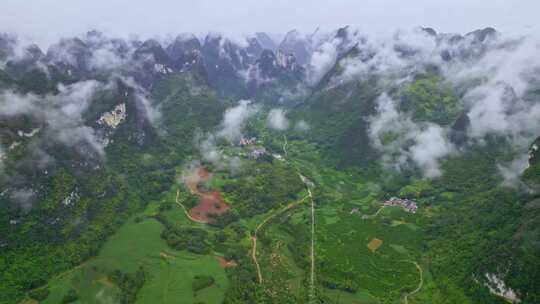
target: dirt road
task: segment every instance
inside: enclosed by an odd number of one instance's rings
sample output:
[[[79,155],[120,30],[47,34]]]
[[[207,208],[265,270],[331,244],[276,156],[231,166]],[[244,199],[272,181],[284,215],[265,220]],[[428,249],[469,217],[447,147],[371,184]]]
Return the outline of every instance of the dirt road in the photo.
[[[259,283],[262,284],[263,280],[262,273],[257,258],[257,235],[258,231],[272,219],[278,215],[282,213],[295,207],[305,201],[309,196],[309,195],[299,201],[289,204],[283,208],[276,211],[271,214],[262,221],[256,228],[251,238],[252,242],[252,255],[251,255],[257,270],[257,274]]]
[[[181,190],[177,189],[176,196],[176,204],[178,204],[183,210],[185,214],[191,221],[203,224],[205,224],[208,222],[203,221],[193,218],[185,207],[182,203],[180,203],[179,199],[180,191]]]
[[[419,272],[420,277],[420,281],[418,286],[416,289],[409,293],[404,296],[404,303],[407,304],[408,304],[408,296],[414,295],[415,294],[420,291],[423,285],[423,271],[421,267],[417,262],[409,261],[415,265]]]

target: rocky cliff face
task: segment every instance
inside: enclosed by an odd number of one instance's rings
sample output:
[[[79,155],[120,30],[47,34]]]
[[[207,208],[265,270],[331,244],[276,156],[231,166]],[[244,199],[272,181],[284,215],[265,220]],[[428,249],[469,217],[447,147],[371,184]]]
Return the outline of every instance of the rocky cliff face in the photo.
[[[308,40],[304,37],[297,31],[293,29],[293,31],[288,32],[277,49],[285,53],[292,54],[295,56],[299,64],[306,64],[309,60],[310,55],[312,50],[311,51],[311,46]]]

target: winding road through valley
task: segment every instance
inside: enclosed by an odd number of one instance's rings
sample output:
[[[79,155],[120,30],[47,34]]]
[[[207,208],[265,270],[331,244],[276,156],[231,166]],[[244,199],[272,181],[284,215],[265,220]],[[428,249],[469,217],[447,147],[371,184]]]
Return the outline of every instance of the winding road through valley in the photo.
[[[283,151],[285,156],[285,160],[295,169],[298,175],[306,187],[311,204],[310,206],[311,212],[311,233],[310,256],[311,261],[310,278],[309,303],[316,303],[315,286],[315,204],[311,190],[311,187],[313,187],[313,183],[303,176],[297,166],[288,161],[288,153],[287,148],[288,142],[286,136],[284,136]]]
[[[284,207],[274,212],[264,219],[256,228],[251,238],[252,242],[252,253],[251,255],[257,270],[257,274],[259,283],[262,284],[263,282],[263,278],[261,270],[257,258],[257,234],[261,228],[278,215],[282,213],[295,207],[305,201],[309,196],[309,195],[299,201],[291,203]]]
[[[257,239],[259,231],[275,218],[277,216],[301,204],[309,198],[310,204],[310,231],[311,235],[310,250],[310,271],[308,301],[313,304],[317,302],[315,283],[315,231],[316,227],[315,204],[312,191],[313,183],[301,173],[297,166],[286,157],[285,161],[295,169],[299,177],[306,187],[307,195],[300,200],[289,204],[286,206],[272,212],[257,225],[251,237],[252,246],[251,251],[251,257],[256,268],[257,274],[257,278],[260,285],[264,283],[263,274],[257,255]],[[423,272],[421,267],[416,261],[407,261],[414,264],[419,271],[420,279],[419,283],[416,289],[403,296],[403,303],[408,304],[408,298],[413,295],[419,292],[423,286]],[[177,191],[176,201],[183,209],[187,217],[195,222],[204,223],[190,216],[189,212],[187,210],[179,201],[179,191]],[[381,211],[386,207],[384,205],[371,215],[367,215],[367,217],[372,218],[377,217]],[[288,156],[287,146],[288,146],[286,137],[284,137],[283,152],[285,156]]]
[[[307,195],[299,201],[292,203],[281,209],[274,212],[264,219],[256,228],[251,238],[252,244],[251,256],[256,267],[258,280],[261,285],[263,282],[263,277],[257,257],[257,234],[261,228],[279,214],[291,209],[302,203],[309,198],[310,202],[311,220],[311,228],[310,226],[311,233],[310,256],[311,263],[310,264],[310,275],[309,298],[309,303],[316,303],[315,286],[315,204],[311,188],[314,185],[304,176],[303,176],[298,168],[288,161],[288,155],[287,146],[288,144],[287,139],[284,135],[284,143],[282,147],[285,159],[296,171],[299,177],[306,186]]]

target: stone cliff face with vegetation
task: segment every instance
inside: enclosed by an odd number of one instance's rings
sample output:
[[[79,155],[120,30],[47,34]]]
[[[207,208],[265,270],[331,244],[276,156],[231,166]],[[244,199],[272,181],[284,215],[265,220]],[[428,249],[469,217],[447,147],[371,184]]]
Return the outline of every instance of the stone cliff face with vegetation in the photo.
[[[215,33],[202,40],[183,34],[170,42],[111,39],[99,32],[61,40],[44,52],[34,45],[17,47],[17,38],[0,34],[0,304],[39,301],[43,303],[175,303],[179,298],[188,303],[502,303],[509,301],[538,304],[540,287],[539,204],[540,165],[538,154],[540,127],[539,65],[533,59],[538,48],[522,38],[509,38],[489,27],[463,35],[439,33],[430,28],[401,32],[384,41],[371,40],[346,27],[329,34],[304,36],[292,30],[280,44],[261,33],[241,43]],[[191,172],[203,172],[204,178],[195,183],[185,182]]]

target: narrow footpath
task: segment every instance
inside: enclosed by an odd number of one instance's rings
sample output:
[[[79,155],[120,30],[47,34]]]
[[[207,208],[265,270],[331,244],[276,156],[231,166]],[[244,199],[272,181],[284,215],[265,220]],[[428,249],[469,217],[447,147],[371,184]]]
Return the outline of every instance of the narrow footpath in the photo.
[[[203,224],[207,224],[206,222],[196,219],[191,216],[188,211],[182,203],[180,203],[179,198],[180,194],[180,190],[178,189],[177,188],[176,197],[176,204],[178,204],[183,210],[185,214],[190,220],[194,222]]]
[[[404,303],[407,304],[408,304],[408,297],[415,294],[420,291],[423,286],[423,271],[420,265],[415,261],[409,261],[415,265],[419,272],[420,278],[419,284],[417,288],[404,296]]]

